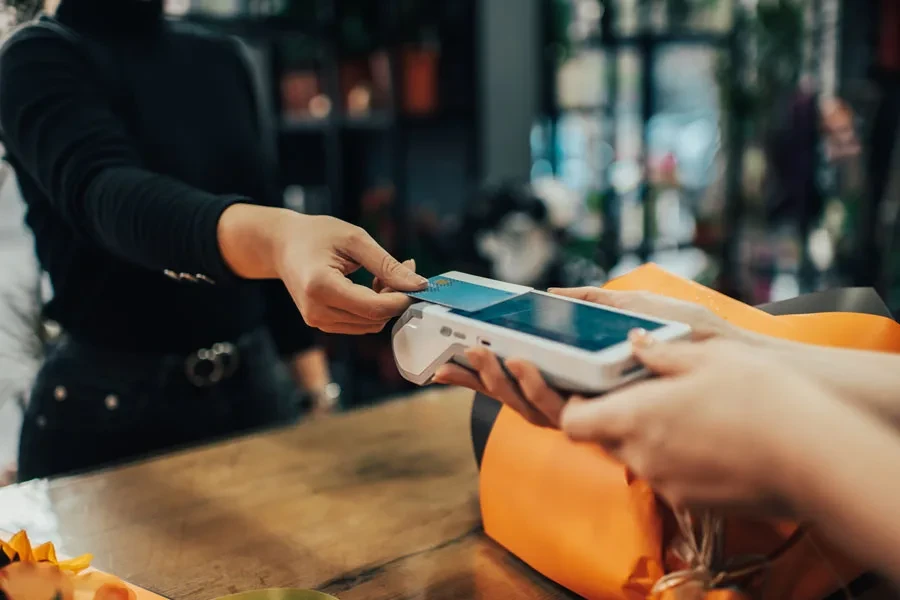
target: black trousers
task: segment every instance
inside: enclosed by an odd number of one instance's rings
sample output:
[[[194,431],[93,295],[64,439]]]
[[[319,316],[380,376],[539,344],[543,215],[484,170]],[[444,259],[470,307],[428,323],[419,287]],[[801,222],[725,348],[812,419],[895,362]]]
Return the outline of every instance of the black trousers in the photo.
[[[195,356],[131,354],[93,347],[64,338],[51,348],[34,382],[24,418],[19,453],[19,477],[20,481],[88,471],[153,455],[160,452],[210,441],[246,432],[292,423],[299,418],[302,398],[267,333],[261,331],[249,334],[234,344],[227,376],[214,384],[198,385],[197,378],[189,379],[188,370],[203,373],[203,364],[198,365]]]

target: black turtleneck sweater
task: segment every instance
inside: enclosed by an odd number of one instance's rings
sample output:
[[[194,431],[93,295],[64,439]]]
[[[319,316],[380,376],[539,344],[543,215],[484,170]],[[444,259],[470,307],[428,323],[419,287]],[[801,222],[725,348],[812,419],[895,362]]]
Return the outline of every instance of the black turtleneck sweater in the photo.
[[[237,279],[222,261],[215,232],[221,212],[235,202],[281,205],[274,162],[262,138],[251,71],[237,40],[162,18],[161,0],[62,0],[51,26],[27,26],[14,34],[0,50],[0,128],[8,159],[17,173],[40,263],[51,279],[55,293],[44,312],[76,339],[106,347],[157,352],[188,352],[221,341],[234,341],[250,330],[269,325],[281,352],[288,354],[309,347],[313,339],[281,282],[252,282]]]

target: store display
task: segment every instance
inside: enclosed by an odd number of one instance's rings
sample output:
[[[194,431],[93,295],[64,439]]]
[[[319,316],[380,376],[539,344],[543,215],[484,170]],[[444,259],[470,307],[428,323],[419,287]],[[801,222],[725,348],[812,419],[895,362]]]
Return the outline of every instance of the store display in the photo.
[[[434,113],[438,108],[438,68],[440,57],[439,48],[435,47],[408,48],[402,49],[401,58],[404,85],[403,108],[407,114],[420,116]]]

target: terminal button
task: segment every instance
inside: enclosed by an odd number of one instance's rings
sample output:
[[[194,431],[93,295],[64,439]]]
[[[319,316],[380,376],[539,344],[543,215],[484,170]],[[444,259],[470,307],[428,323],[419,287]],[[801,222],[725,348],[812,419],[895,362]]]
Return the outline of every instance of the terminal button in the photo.
[[[442,336],[446,337],[450,337],[451,336],[453,332],[450,328],[445,326],[441,328],[440,332]]]

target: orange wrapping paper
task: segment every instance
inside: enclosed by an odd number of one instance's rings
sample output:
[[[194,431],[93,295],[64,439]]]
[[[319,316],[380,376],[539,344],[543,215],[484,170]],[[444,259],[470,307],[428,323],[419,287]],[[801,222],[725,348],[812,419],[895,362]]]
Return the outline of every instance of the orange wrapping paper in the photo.
[[[625,468],[594,446],[571,443],[561,432],[534,427],[506,407],[499,413],[485,448],[480,477],[481,508],[486,533],[539,572],[589,600],[612,599],[646,600],[655,582],[675,565],[665,565],[664,512],[646,482],[628,479]],[[773,316],[649,264],[606,285],[611,290],[649,291],[704,305],[737,326],[786,339],[831,346],[895,352],[900,350],[900,325],[888,318],[850,313]],[[818,600],[864,572],[808,535],[777,560],[766,573],[766,600]],[[768,555],[781,547],[797,528],[792,524],[740,520],[727,523],[727,556]],[[716,590],[703,596],[708,600],[737,600],[739,594]],[[667,592],[666,599],[680,597]]]

